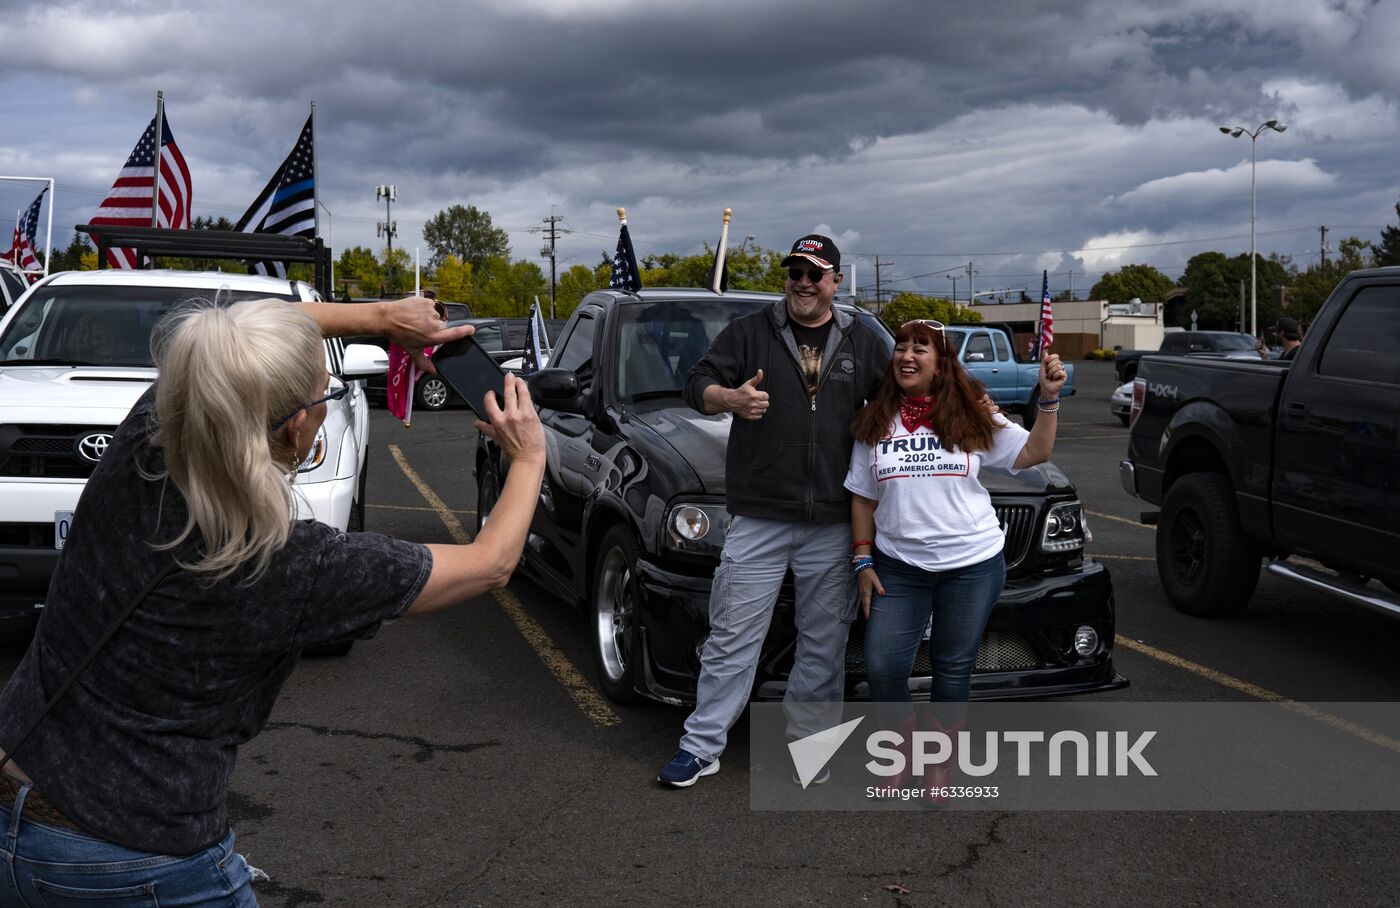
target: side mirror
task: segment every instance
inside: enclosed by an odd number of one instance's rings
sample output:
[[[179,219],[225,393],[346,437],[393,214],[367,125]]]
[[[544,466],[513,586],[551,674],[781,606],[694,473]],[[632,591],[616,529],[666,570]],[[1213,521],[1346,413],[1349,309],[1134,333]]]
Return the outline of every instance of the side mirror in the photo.
[[[541,407],[566,412],[583,413],[585,408],[576,374],[572,370],[554,368],[541,370],[526,379],[535,403]]]
[[[371,344],[352,343],[345,347],[340,374],[346,378],[365,377],[385,373],[390,365],[387,351]]]

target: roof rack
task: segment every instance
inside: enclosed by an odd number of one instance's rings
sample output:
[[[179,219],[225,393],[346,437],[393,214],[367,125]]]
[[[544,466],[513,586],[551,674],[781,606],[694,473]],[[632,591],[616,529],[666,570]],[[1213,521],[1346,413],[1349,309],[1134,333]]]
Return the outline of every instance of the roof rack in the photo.
[[[235,259],[247,261],[250,265],[256,262],[312,263],[314,272],[313,284],[324,300],[334,299],[329,280],[331,253],[320,238],[234,231],[156,228],[84,224],[75,226],[77,231],[90,235],[96,243],[99,268],[107,268],[107,251],[112,248],[135,248],[139,256],[152,256]]]

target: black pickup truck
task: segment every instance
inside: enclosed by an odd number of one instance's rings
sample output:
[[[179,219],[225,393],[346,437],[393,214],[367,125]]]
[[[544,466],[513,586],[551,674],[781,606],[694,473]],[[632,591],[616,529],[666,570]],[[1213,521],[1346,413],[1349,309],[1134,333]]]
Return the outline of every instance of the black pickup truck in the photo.
[[[1265,556],[1271,573],[1400,616],[1400,377],[1400,267],[1352,272],[1338,285],[1319,312],[1293,361],[1244,361],[1166,356],[1144,358],[1134,386],[1128,459],[1119,466],[1124,489],[1161,509],[1143,514],[1145,522],[1156,522],[1156,561],[1163,588],[1180,611],[1201,616],[1237,615],[1252,597]]]
[[[545,430],[548,464],[522,560],[527,573],[563,600],[585,606],[600,688],[622,703],[644,697],[673,703],[694,702],[700,649],[709,632],[708,600],[729,520],[725,504],[725,454],[731,415],[700,415],[681,398],[689,370],[731,320],[782,302],[776,294],[648,287],[635,294],[605,289],[585,297],[562,332],[547,368],[530,378]],[[981,644],[972,681],[976,699],[1047,697],[1119,688],[1129,683],[1113,669],[1114,603],[1109,570],[1084,552],[1089,537],[1078,492],[1067,476],[1051,463],[1015,474],[987,469],[981,474],[1004,530],[1007,579]],[[795,589],[788,575],[762,650],[754,692],[761,700],[782,698],[795,646]],[[476,447],[479,526],[489,520],[511,464],[484,434]],[[863,622],[857,617],[847,650],[847,696],[869,696],[864,674]],[[839,309],[864,323],[892,351],[894,338],[870,312],[838,303]],[[927,649],[921,646],[909,684],[926,698],[930,682]]]
[[[1162,354],[1175,355],[1204,355],[1221,358],[1257,359],[1256,340],[1248,334],[1226,331],[1175,331],[1165,335],[1158,350],[1119,350],[1115,355],[1114,362],[1118,380],[1122,383],[1134,380],[1138,373],[1141,359],[1145,356]]]

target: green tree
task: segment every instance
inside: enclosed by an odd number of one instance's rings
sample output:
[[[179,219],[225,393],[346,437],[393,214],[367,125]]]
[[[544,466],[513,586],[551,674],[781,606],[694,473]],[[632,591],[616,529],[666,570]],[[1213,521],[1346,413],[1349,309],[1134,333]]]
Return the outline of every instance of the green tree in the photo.
[[[1374,261],[1371,255],[1371,246],[1360,238],[1354,236],[1343,239],[1338,245],[1339,253],[1337,259],[1323,267],[1319,265],[1311,267],[1293,276],[1290,292],[1290,302],[1286,314],[1296,319],[1305,326],[1311,322],[1331,292],[1347,273],[1360,268],[1373,267]]]
[[[354,283],[357,289],[356,296],[380,296],[383,291],[383,270],[379,260],[369,248],[358,246],[343,250],[337,263],[337,279],[343,283]]]
[[[1175,286],[1173,281],[1153,266],[1145,264],[1126,265],[1118,271],[1104,275],[1090,290],[1090,299],[1105,300],[1111,303],[1122,304],[1136,298],[1146,302],[1159,302]]]
[[[1250,326],[1249,290],[1251,278],[1250,255],[1245,253],[1230,259],[1220,252],[1210,251],[1193,256],[1188,262],[1181,282],[1186,289],[1186,304],[1181,309],[1181,327],[1189,327],[1190,312],[1195,310],[1201,330],[1237,330],[1239,326],[1240,290],[1242,281],[1245,294],[1245,319],[1243,330],[1248,331]],[[1284,262],[1275,257],[1257,259],[1257,303],[1258,323],[1261,327],[1273,322],[1282,312],[1276,288],[1290,286],[1291,277]]]
[[[50,272],[82,270],[83,254],[93,252],[92,247],[86,236],[75,231],[67,248],[57,249],[53,252],[50,263]]]
[[[945,299],[929,297],[906,291],[897,294],[882,308],[880,319],[894,332],[905,322],[915,319],[934,319],[946,324],[954,322],[983,322],[981,313]]]
[[[709,288],[714,255],[713,250],[707,247],[704,252],[689,256],[669,253],[647,256],[641,261],[643,286]],[[785,286],[785,271],[779,264],[784,256],[772,250],[757,249],[741,251],[737,247],[727,250],[725,263],[729,275],[728,288],[734,290],[747,290],[782,292]]]
[[[474,271],[476,277],[473,298],[469,301],[476,316],[522,317],[527,315],[536,295],[545,298],[548,293],[548,283],[538,265],[528,261],[512,262],[502,256],[487,257]]]
[[[556,289],[555,310],[555,318],[567,318],[588,293],[608,286],[609,271],[599,274],[599,269],[592,269],[582,264],[575,264],[560,275]]]
[[[489,213],[472,206],[455,205],[439,212],[425,223],[422,232],[423,240],[433,251],[431,265],[436,269],[449,254],[479,270],[486,259],[493,257],[508,259],[510,254],[508,236],[505,230],[494,227]]]
[[[1400,265],[1400,225],[1393,225],[1382,228],[1380,242],[1374,248],[1374,262],[1376,266],[1387,266]],[[1395,204],[1396,214],[1400,217],[1400,201]]]
[[[463,262],[454,255],[448,254],[435,269],[434,277],[438,298],[444,301],[467,301],[472,294],[473,278],[473,269],[470,263]]]
[[[390,249],[387,245],[381,253],[380,260],[383,266],[384,295],[396,297],[411,291],[414,285],[413,263],[407,251],[401,247]]]

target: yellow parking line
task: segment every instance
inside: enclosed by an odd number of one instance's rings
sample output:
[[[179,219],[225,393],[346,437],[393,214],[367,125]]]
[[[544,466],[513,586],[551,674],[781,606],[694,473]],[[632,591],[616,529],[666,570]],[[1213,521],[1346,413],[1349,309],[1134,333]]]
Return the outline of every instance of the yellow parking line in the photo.
[[[594,724],[604,727],[620,725],[620,717],[597,693],[592,686],[578,671],[542,627],[527,614],[518,599],[507,590],[498,590],[493,593],[497,601],[525,639],[581,710]],[[454,514],[424,480],[414,471],[397,445],[389,445],[390,452],[402,471],[444,523],[455,542],[462,544],[471,543],[471,537]]]
[[[1393,751],[1400,752],[1400,741],[1332,714],[1324,712],[1306,704],[1293,701],[1281,694],[1182,658],[1119,634],[1115,636],[1115,644],[1196,675],[1259,700],[1274,703],[1310,719]]]
[[[394,510],[424,512],[435,512],[435,509],[428,507],[376,504],[366,503],[367,508],[387,509]],[[476,514],[475,509],[453,509],[452,512],[458,514]]]
[[[1136,527],[1149,530],[1156,529],[1152,526],[1143,524],[1138,521],[1120,517],[1115,515],[1090,510],[1086,512],[1093,516],[1127,524]]]

